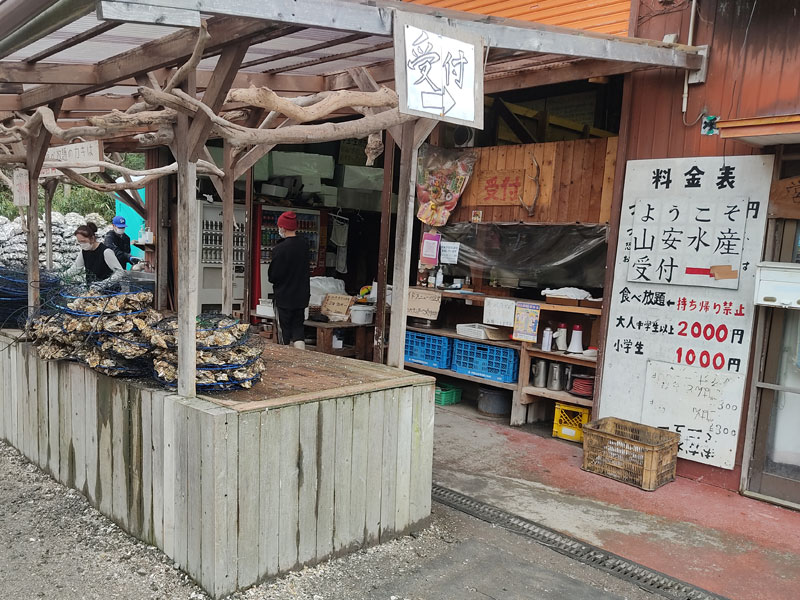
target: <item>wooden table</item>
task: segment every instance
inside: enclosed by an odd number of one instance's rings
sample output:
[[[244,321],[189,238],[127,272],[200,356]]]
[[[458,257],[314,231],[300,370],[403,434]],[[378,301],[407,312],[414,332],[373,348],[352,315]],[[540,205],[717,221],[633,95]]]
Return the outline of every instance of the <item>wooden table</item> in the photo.
[[[328,354],[353,357],[362,360],[372,360],[375,324],[357,324],[349,322],[321,322],[306,320],[303,324],[307,327],[312,327],[316,329],[316,347],[311,349]],[[338,329],[354,329],[355,339],[355,346],[338,349],[333,349],[333,332]]]

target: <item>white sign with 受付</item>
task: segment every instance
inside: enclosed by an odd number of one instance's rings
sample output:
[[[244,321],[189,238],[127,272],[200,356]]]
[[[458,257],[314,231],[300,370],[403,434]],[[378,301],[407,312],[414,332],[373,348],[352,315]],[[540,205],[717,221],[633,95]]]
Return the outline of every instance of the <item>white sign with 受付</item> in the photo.
[[[734,424],[740,422],[749,365],[755,309],[753,303],[756,267],[761,258],[774,157],[762,156],[694,157],[633,161],[627,164],[615,268],[606,339],[598,417],[612,416],[680,432],[682,458],[731,469],[739,432]],[[709,403],[723,398],[720,411],[709,417]]]
[[[645,399],[642,415],[643,420],[650,425],[679,433],[681,437],[678,453],[679,457],[699,462],[713,464],[730,470],[734,467],[742,398],[738,394],[744,383],[745,374],[722,372],[658,361],[648,361],[646,374]]]
[[[458,259],[460,247],[460,243],[456,242],[450,242],[442,241],[440,245],[440,262],[443,264],[458,264]]]
[[[479,36],[456,30],[445,22],[427,15],[406,13],[396,10],[394,27],[395,35],[395,77],[400,101],[399,108],[400,112],[483,129],[483,41]]]

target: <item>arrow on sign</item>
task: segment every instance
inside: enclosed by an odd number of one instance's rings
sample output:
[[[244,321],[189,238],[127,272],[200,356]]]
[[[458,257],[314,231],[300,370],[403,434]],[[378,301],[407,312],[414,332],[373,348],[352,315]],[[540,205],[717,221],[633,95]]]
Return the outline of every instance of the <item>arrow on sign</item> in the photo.
[[[456,101],[450,93],[447,87],[443,87],[441,92],[421,92],[423,107],[427,109],[437,109],[444,115],[448,114],[456,104]]]

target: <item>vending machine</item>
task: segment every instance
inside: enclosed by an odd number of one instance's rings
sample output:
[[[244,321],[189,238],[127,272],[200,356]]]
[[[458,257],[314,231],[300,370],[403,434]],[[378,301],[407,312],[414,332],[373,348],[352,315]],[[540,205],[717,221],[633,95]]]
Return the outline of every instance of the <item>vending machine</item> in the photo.
[[[198,294],[198,311],[202,313],[221,310],[222,302],[222,254],[223,230],[222,203],[217,202],[211,203],[201,202],[199,230],[200,260]],[[245,260],[246,236],[245,211],[243,206],[234,206],[233,270],[234,268],[233,295],[234,309],[239,308],[244,298]]]

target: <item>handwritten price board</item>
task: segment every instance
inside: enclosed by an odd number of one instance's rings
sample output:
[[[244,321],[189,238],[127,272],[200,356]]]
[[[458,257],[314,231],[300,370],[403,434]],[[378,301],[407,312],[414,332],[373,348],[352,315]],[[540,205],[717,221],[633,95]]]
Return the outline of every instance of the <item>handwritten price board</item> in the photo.
[[[681,456],[687,459],[728,469],[733,468],[738,429],[744,399],[755,311],[753,305],[756,265],[761,257],[773,163],[772,156],[729,156],[629,161],[626,170],[619,239],[609,315],[598,417],[613,416],[657,427],[667,427],[681,434]]]
[[[428,290],[410,289],[408,293],[408,304],[407,315],[411,317],[433,320],[437,319],[441,304],[441,293],[433,290]]]
[[[340,294],[327,294],[324,299],[321,308],[321,313],[327,316],[336,315],[348,315],[354,300],[351,296]]]

